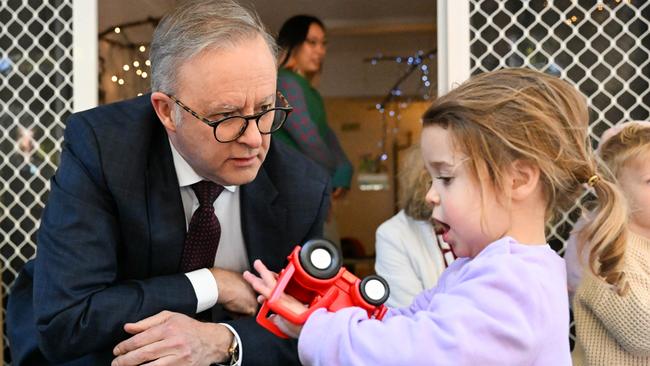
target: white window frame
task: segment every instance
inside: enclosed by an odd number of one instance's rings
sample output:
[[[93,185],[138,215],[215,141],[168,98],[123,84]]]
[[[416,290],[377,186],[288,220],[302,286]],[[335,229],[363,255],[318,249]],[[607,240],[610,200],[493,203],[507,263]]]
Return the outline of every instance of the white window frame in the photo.
[[[438,62],[438,95],[443,95],[470,77],[470,11],[469,0],[437,0],[437,22]]]
[[[73,0],[73,7],[73,111],[76,112],[95,107],[98,103],[98,13],[97,0]]]

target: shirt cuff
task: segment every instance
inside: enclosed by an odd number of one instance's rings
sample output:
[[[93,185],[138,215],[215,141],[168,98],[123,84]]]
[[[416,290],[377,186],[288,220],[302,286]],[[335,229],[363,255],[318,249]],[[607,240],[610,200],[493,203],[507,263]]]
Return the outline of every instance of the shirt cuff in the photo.
[[[236,353],[234,357],[236,360],[236,362],[231,364],[231,366],[241,366],[242,364],[243,349],[241,340],[238,334],[232,326],[228,324],[224,323],[219,323],[229,329],[234,336],[238,345]]]
[[[218,286],[216,280],[208,268],[202,268],[185,274],[190,281],[194,290],[197,300],[197,306],[196,313],[199,313],[213,307],[217,303],[218,295]]]

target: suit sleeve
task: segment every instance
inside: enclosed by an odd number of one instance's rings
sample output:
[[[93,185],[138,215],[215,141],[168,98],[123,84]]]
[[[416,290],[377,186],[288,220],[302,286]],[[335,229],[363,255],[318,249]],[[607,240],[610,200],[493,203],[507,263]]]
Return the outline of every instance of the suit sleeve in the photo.
[[[40,348],[49,360],[60,362],[101,350],[110,349],[127,337],[123,325],[166,310],[190,314],[196,309],[196,298],[189,281],[183,273],[140,280],[120,280],[121,265],[119,259],[124,249],[121,239],[118,213],[102,173],[102,162],[95,133],[81,117],[74,116],[68,121],[60,165],[51,182],[51,189],[38,234],[38,251],[35,263],[34,286],[34,308]]]
[[[325,168],[332,176],[332,183],[335,188],[340,187],[349,188],[353,172],[352,165],[342,149],[335,133],[328,126],[325,138],[321,137],[318,127],[310,114],[303,90],[298,82],[290,77],[280,77],[278,87],[286,97],[293,108],[293,112],[288,117],[283,127],[298,146],[301,152]]]
[[[328,127],[326,139],[327,143],[335,157],[336,164],[336,168],[332,177],[332,185],[337,188],[339,187],[350,188],[353,172],[353,167],[347,156],[343,150],[336,135],[332,129]]]
[[[331,154],[328,147],[319,135],[318,128],[310,116],[306,100],[301,87],[296,81],[291,78],[286,77],[279,79],[278,88],[286,97],[293,110],[289,115],[286,120],[283,127],[289,134],[299,147],[300,151],[314,161],[315,161],[328,170],[334,169],[331,159]]]

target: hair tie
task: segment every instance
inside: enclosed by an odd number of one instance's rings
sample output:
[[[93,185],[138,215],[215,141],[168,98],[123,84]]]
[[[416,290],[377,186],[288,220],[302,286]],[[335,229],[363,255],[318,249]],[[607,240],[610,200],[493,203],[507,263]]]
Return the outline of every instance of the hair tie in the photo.
[[[600,180],[600,178],[598,175],[594,174],[588,179],[587,183],[590,187],[594,187]]]

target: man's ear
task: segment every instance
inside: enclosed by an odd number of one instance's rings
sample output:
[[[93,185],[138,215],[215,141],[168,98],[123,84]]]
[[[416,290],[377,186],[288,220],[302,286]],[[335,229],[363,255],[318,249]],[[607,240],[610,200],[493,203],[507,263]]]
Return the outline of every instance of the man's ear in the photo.
[[[176,125],[172,118],[173,112],[173,103],[168,96],[163,93],[159,92],[153,92],[151,95],[151,102],[154,109],[159,119],[168,132],[172,132],[172,133],[176,131]]]
[[[511,166],[511,185],[512,199],[517,200],[527,199],[530,195],[535,193],[539,185],[540,175],[540,170],[537,165],[525,160],[515,160]]]

